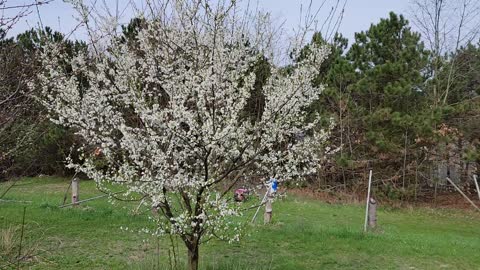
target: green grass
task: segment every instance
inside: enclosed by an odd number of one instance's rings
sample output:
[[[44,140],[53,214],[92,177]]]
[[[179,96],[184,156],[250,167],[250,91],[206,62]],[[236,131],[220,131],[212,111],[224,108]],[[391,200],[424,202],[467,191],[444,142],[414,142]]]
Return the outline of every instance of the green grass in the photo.
[[[258,224],[247,226],[244,237],[240,243],[230,244],[218,241],[212,241],[201,247],[201,269],[208,269],[358,269],[480,269],[480,215],[471,211],[459,210],[406,209],[386,210],[380,207],[378,216],[379,228],[375,233],[362,234],[363,218],[363,205],[333,205],[298,197],[288,197],[274,203],[274,223],[266,226]],[[131,210],[135,205],[124,203],[110,204],[105,198],[89,202],[80,207],[59,209],[68,183],[67,179],[42,177],[23,179],[2,199],[33,201],[29,203],[0,202],[0,232],[4,234],[15,232],[17,243],[10,251],[0,242],[0,255],[18,253],[18,235],[21,229],[23,210],[26,205],[26,214],[22,254],[30,255],[19,265],[25,269],[167,269],[173,252],[167,238],[157,239],[141,233],[123,231],[119,227],[126,226],[134,230],[150,226],[147,215],[133,215]],[[82,181],[80,185],[80,200],[100,194],[91,181]],[[178,242],[179,254],[179,270],[184,268],[185,249]],[[7,266],[7,255],[0,256],[0,269],[17,269],[17,265]],[[5,190],[9,183],[2,183],[0,187],[0,194]],[[244,218],[249,219],[254,213],[250,212]]]

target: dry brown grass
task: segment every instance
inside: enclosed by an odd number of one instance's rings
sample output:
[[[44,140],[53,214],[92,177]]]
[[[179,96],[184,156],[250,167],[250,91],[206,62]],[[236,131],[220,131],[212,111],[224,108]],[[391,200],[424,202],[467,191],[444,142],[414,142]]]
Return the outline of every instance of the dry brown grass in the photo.
[[[5,228],[0,228],[0,269],[17,266],[26,264],[30,265],[34,263],[38,262],[38,258],[36,254],[38,253],[38,244],[29,242],[25,238],[21,240],[22,232],[21,234],[22,227],[19,225],[15,226],[9,226]],[[22,244],[20,251],[20,243]]]
[[[16,248],[18,248],[18,241],[17,239],[19,234],[19,230],[18,226],[9,226],[9,227],[2,229],[0,229],[0,256],[4,257],[8,257],[14,254]]]

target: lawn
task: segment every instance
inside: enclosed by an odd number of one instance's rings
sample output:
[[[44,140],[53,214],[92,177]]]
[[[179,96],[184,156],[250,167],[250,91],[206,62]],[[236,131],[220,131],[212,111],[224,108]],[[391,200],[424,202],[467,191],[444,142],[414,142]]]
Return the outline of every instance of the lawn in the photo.
[[[282,200],[274,203],[274,223],[269,225],[258,224],[245,226],[245,235],[240,243],[230,244],[218,241],[211,241],[201,247],[201,269],[401,269],[480,269],[480,214],[471,211],[421,208],[417,209],[387,209],[380,207],[378,216],[379,230],[365,235],[362,231],[364,210],[362,205],[334,205],[296,196],[288,196]],[[21,269],[169,269],[173,262],[174,251],[179,256],[178,269],[184,269],[185,251],[180,243],[173,251],[168,237],[157,239],[137,231],[150,225],[147,214],[134,214],[135,204],[117,202],[113,205],[106,199],[90,201],[77,208],[57,208],[62,202],[69,179],[43,177],[22,179],[5,196],[3,200],[30,201],[26,203],[0,201],[0,269],[18,269],[18,264],[8,264],[8,260],[18,255],[23,213],[25,209],[24,234],[21,253],[25,258],[19,265]],[[81,181],[80,186],[80,200],[99,195],[92,181]],[[11,184],[3,182],[0,186],[0,194]],[[253,214],[253,210],[244,216],[247,221]],[[120,228],[128,227],[129,231]]]

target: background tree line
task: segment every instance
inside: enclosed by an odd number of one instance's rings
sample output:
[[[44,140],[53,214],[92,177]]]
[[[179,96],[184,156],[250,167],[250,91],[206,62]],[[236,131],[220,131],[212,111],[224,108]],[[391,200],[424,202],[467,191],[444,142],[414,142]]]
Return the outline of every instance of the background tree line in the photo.
[[[376,185],[380,193],[391,198],[413,198],[437,189],[449,177],[466,186],[473,188],[472,175],[479,172],[479,149],[480,127],[479,114],[480,74],[479,70],[480,42],[470,42],[448,54],[437,56],[425,46],[419,33],[412,30],[408,22],[403,16],[390,13],[388,18],[382,20],[365,31],[356,34],[354,42],[348,48],[346,39],[339,34],[330,43],[334,50],[323,74],[319,74],[317,83],[324,83],[329,86],[314,108],[309,109],[335,118],[337,123],[335,132],[336,144],[342,147],[335,159],[326,163],[324,173],[312,180],[322,188],[344,188],[351,190],[363,189],[367,168],[373,168],[379,181]],[[321,34],[316,34],[311,43],[326,43]],[[437,89],[447,89],[442,96]]]
[[[371,26],[368,30],[357,33],[350,47],[348,40],[338,33],[330,40],[325,39],[320,32],[314,34],[311,43],[330,44],[332,52],[328,60],[323,63],[323,70],[312,83],[328,85],[326,90],[320,94],[318,102],[306,109],[311,115],[319,113],[327,118],[334,117],[336,124],[332,138],[332,144],[340,149],[331,159],[323,161],[323,173],[310,177],[306,184],[312,188],[335,191],[340,189],[354,192],[364,188],[366,172],[370,167],[375,169],[377,192],[389,198],[413,199],[426,194],[433,194],[443,183],[443,178],[448,176],[469,188],[471,175],[480,171],[480,108],[479,104],[480,84],[480,41],[472,40],[444,54],[424,44],[419,33],[412,30],[409,23],[403,16],[391,13],[388,17]],[[50,122],[44,109],[35,100],[35,96],[40,89],[29,90],[28,83],[35,83],[34,78],[40,66],[35,53],[42,48],[42,39],[46,38],[63,43],[71,55],[88,48],[84,42],[66,40],[62,35],[47,28],[43,30],[31,30],[12,38],[7,38],[4,30],[0,34],[0,179],[29,175],[48,174],[68,174],[63,162],[77,139],[71,131]],[[265,59],[260,59],[254,69],[257,79],[245,114],[255,121],[255,115],[261,114],[263,103],[262,86],[269,74],[270,67]],[[124,27],[121,41],[130,43],[135,46],[136,29],[143,26],[141,20],[135,18],[129,25]],[[310,52],[307,45],[302,52],[303,58]]]
[[[61,33],[54,32],[48,27],[43,30],[30,30],[23,33],[14,38],[6,38],[5,31],[0,31],[0,132],[0,180],[16,176],[28,176],[42,174],[65,174],[64,160],[75,141],[73,134],[67,130],[51,123],[44,108],[36,101],[36,97],[41,89],[29,88],[28,83],[34,83],[36,74],[41,67],[36,55],[37,51],[42,49],[42,45],[46,39],[64,44],[69,53],[73,55],[80,50],[86,49],[85,43],[78,41],[66,41]]]

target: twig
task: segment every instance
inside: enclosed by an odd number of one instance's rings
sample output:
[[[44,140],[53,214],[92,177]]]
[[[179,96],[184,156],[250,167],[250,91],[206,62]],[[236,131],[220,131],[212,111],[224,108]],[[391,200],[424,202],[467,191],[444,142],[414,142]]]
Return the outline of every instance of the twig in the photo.
[[[0,195],[0,199],[2,199],[12,187],[16,184],[17,180],[14,180],[12,184]]]
[[[18,258],[17,265],[17,269],[20,269],[21,254],[22,250],[22,245],[24,232],[25,222],[26,206],[25,206],[23,210],[24,210],[23,212],[22,225],[21,234],[19,246]]]
[[[0,7],[0,10],[17,9],[21,9],[28,8],[40,5],[48,4],[50,2],[54,0],[49,0],[47,1],[35,1],[35,3],[19,5],[10,6]]]

